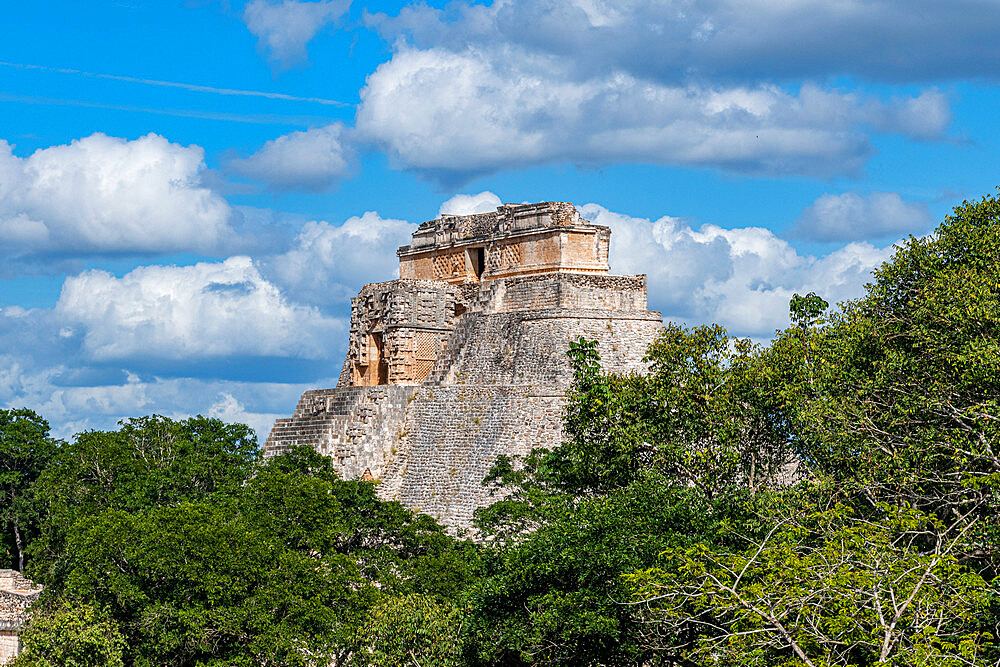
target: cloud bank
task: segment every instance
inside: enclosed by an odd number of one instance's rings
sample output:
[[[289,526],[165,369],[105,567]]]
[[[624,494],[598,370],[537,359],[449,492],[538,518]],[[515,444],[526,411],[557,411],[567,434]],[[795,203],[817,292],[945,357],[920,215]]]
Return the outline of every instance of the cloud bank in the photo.
[[[486,4],[455,1],[442,10],[414,3],[393,16],[372,14],[367,21],[391,41],[405,39],[419,48],[444,47],[457,52],[474,43],[514,44],[536,53],[558,56],[573,64],[574,78],[586,78],[617,69],[643,79],[665,82],[700,80],[733,81],[758,80],[781,81],[849,76],[878,82],[919,83],[961,78],[1000,76],[1000,48],[995,37],[1000,27],[1000,5],[990,0],[955,0],[946,4],[932,0],[913,0],[903,3],[886,0],[782,0],[682,0],[674,2],[647,0],[499,0]]]
[[[339,226],[323,221],[313,221],[304,225],[291,250],[263,261],[263,266],[268,275],[297,299],[327,308],[341,309],[350,297],[354,296],[363,283],[390,280],[398,277],[397,248],[409,243],[417,225],[401,220],[382,217],[374,211],[367,211],[363,215],[350,217]]]
[[[891,247],[880,248],[867,243],[849,243],[821,257],[800,254],[788,243],[766,229],[753,227],[726,229],[708,223],[695,229],[682,219],[666,216],[653,221],[612,212],[596,204],[588,204],[580,208],[582,215],[593,222],[612,227],[610,258],[613,273],[647,273],[650,308],[662,310],[665,320],[693,324],[714,322],[724,325],[735,335],[769,339],[777,329],[789,326],[788,303],[793,294],[815,291],[832,303],[860,296],[872,270],[889,258]]]
[[[806,208],[796,222],[792,232],[796,236],[818,241],[843,241],[863,239],[896,238],[908,234],[921,234],[927,232],[933,221],[933,217],[926,202],[906,202],[896,193],[876,192],[866,195],[850,192],[837,195],[831,194],[822,195],[810,206]]]
[[[206,252],[211,252],[233,238],[229,223],[231,209],[225,199],[201,184],[201,174],[205,167],[203,151],[199,146],[181,146],[153,133],[131,141],[98,133],[67,144],[41,149],[24,159],[13,154],[11,145],[0,139],[0,256],[36,253]]]
[[[448,182],[505,169],[558,162],[594,165],[630,162],[712,168],[754,175],[802,175],[827,178],[836,175],[856,175],[873,152],[869,133],[893,133],[919,140],[943,139],[952,119],[946,96],[930,89],[916,96],[887,100],[805,84],[793,91],[770,84],[721,85],[697,83],[679,85],[649,81],[620,70],[577,79],[566,60],[513,48],[470,48],[457,52],[440,48],[402,49],[367,78],[355,120],[359,135],[389,155],[394,164]]]
[[[324,191],[349,175],[355,152],[347,138],[347,129],[339,122],[328,126],[290,133],[269,141],[258,151],[246,159],[235,160],[229,164],[230,168],[241,174],[266,183],[274,190],[293,190]]]
[[[191,266],[140,266],[119,279],[105,271],[93,270],[66,279],[55,312],[69,327],[67,335],[81,331],[83,352],[90,359],[100,361],[154,358],[172,360],[186,360],[212,357],[269,356],[313,359],[329,357],[331,342],[346,330],[343,322],[321,315],[317,309],[289,303],[274,285],[263,279],[249,257],[232,257],[220,263],[201,263]]]
[[[438,216],[449,215],[470,215],[495,211],[502,203],[501,199],[489,190],[474,195],[458,194],[445,201],[439,208]]]

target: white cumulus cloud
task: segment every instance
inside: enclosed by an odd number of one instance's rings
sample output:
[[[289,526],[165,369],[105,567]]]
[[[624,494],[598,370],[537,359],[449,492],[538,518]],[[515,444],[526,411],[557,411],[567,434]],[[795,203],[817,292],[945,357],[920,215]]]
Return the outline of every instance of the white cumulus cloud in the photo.
[[[241,402],[229,392],[222,392],[214,403],[207,410],[207,416],[217,418],[227,423],[239,423],[249,425],[257,434],[259,441],[262,445],[278,417],[285,417],[289,415],[276,413],[259,413],[251,411]],[[190,415],[178,414],[176,418],[183,418]]]
[[[258,37],[258,47],[282,67],[287,68],[303,61],[307,58],[306,46],[323,26],[336,20],[346,13],[350,7],[351,0],[328,0],[312,1],[284,0],[278,4],[267,0],[253,0],[244,9],[244,21],[251,33]]]
[[[248,158],[232,161],[229,166],[237,172],[266,183],[273,189],[323,191],[349,175],[354,152],[346,138],[347,132],[342,123],[335,123],[328,126],[290,133],[266,142],[262,148]]]
[[[96,269],[66,279],[55,312],[64,323],[82,330],[82,349],[89,359],[101,361],[144,358],[186,360],[194,358],[267,356],[276,357],[321,358],[329,356],[333,343],[345,330],[343,322],[322,315],[314,308],[289,303],[276,287],[264,279],[248,257],[233,257],[219,263],[201,263],[191,266],[142,266],[119,278]]]
[[[98,133],[69,143],[39,150],[24,159],[13,154],[11,145],[0,139],[0,254],[21,254],[32,252],[86,253],[91,252],[134,252],[211,251],[232,238],[229,203],[201,183],[200,176],[204,168],[203,151],[199,146],[181,146],[153,133],[131,141]]]
[[[57,366],[29,369],[11,355],[0,354],[0,407],[10,408],[29,407],[50,421],[55,437],[67,439],[86,429],[115,429],[120,419],[157,413],[180,420],[200,413],[231,423],[244,423],[254,429],[262,444],[277,417],[287,417],[303,391],[318,386],[335,386],[336,377],[324,377],[306,384],[266,382],[239,382],[192,378],[152,378],[144,380],[126,371],[123,381],[104,384],[67,384],[58,380],[65,367]]]
[[[819,241],[843,241],[897,237],[910,233],[919,234],[925,232],[934,220],[926,202],[905,202],[898,193],[876,192],[865,195],[852,192],[837,195],[825,194],[816,199],[813,204],[806,208],[796,222],[792,232],[797,236]]]
[[[471,215],[481,213],[494,212],[502,203],[501,199],[495,194],[489,191],[484,191],[477,194],[458,194],[445,201],[440,207],[438,215]]]
[[[398,276],[398,259],[395,253],[398,247],[409,243],[417,225],[402,220],[383,218],[372,210],[360,216],[353,216],[339,226],[321,221],[313,221],[304,225],[292,249],[287,252],[268,259],[264,266],[270,277],[302,301],[339,308],[366,283],[390,280]]]
[[[581,212],[589,221],[612,227],[610,259],[613,273],[644,273],[648,274],[650,307],[663,311],[664,319],[694,324],[713,322],[725,325],[733,334],[763,338],[788,325],[788,302],[793,294],[814,291],[832,303],[860,296],[872,270],[889,258],[891,247],[879,248],[867,243],[850,243],[822,257],[800,254],[789,244],[766,229],[754,227],[727,229],[708,224],[695,228],[683,220],[666,216],[653,221],[612,212],[596,204],[581,206]]]
[[[442,48],[415,49],[404,47],[369,76],[355,120],[360,136],[385,150],[396,165],[447,180],[462,180],[476,174],[530,165],[567,161],[583,165],[634,162],[713,168],[752,174],[798,174],[824,177],[857,173],[873,151],[868,132],[891,132],[922,139],[942,137],[951,121],[946,97],[931,89],[915,97],[886,101],[805,84],[793,93],[772,84],[724,85],[656,83],[622,71],[602,72],[586,78],[576,77],[570,61],[509,46],[450,50]]]

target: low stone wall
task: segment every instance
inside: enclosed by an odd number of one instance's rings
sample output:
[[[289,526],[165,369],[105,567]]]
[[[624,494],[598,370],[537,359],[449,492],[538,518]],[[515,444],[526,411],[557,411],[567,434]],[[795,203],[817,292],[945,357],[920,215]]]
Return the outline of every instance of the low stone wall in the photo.
[[[4,629],[0,625],[0,665],[5,664],[10,661],[20,653],[19,630]]]
[[[506,312],[528,310],[559,309],[598,309],[615,312],[647,311],[646,276],[619,276],[580,274],[561,272],[554,274],[544,274],[498,280],[493,284],[487,284],[483,289],[490,292],[487,312]]]
[[[567,353],[569,343],[582,337],[597,341],[603,369],[611,373],[645,372],[646,366],[642,361],[646,348],[663,327],[659,314],[645,311],[613,314],[607,311],[556,309],[554,310],[483,315],[466,315],[469,321],[466,327],[458,326],[446,348],[456,352],[443,358],[430,376],[437,384],[506,385],[547,385],[564,390],[572,381],[572,370]]]
[[[4,664],[18,655],[20,651],[19,634],[28,619],[28,609],[38,598],[41,588],[15,570],[3,569],[0,572],[0,664]]]

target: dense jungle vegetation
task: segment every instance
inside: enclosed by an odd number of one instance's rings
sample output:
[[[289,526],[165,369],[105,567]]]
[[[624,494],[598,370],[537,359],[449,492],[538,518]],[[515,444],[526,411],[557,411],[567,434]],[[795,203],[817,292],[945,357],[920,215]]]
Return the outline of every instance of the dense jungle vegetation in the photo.
[[[110,665],[607,666],[981,666],[1000,664],[998,573],[1000,482],[1000,200],[990,197],[960,205],[929,238],[907,240],[876,273],[864,296],[832,313],[815,293],[791,299],[792,326],[763,347],[730,338],[721,327],[667,328],[647,352],[652,371],[643,377],[602,375],[595,344],[581,340],[569,351],[577,377],[565,414],[565,443],[554,451],[538,450],[522,461],[500,460],[485,483],[513,488],[514,494],[478,513],[480,542],[450,536],[430,518],[377,499],[369,482],[339,480],[328,460],[305,447],[264,462],[250,429],[200,417],[177,422],[157,416],[125,421],[117,431],[80,433],[72,442],[53,442],[44,419],[28,410],[0,410],[0,480],[6,560],[47,587],[24,641],[17,667]]]

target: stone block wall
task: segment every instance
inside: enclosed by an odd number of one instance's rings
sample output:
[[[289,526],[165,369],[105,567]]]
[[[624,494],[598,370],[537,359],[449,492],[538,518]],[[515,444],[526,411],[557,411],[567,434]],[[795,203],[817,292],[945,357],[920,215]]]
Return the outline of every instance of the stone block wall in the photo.
[[[277,421],[265,446],[269,455],[275,455],[296,444],[310,444],[334,459],[337,469],[346,478],[361,478],[367,471],[376,482],[376,492],[383,500],[397,500],[414,509],[428,514],[457,529],[470,528],[474,509],[490,502],[489,489],[480,484],[499,455],[522,455],[539,446],[554,447],[561,441],[564,390],[543,386],[482,386],[360,387],[309,391],[300,401],[294,417]]]
[[[41,588],[17,571],[8,569],[0,569],[0,664],[6,664],[20,653],[19,635],[28,618],[29,608],[39,597]]]
[[[401,258],[400,275],[402,279],[425,279],[445,281],[455,284],[556,271],[569,271],[592,274],[605,274],[608,270],[609,229],[605,227],[590,225],[565,229],[545,229],[497,239],[488,237],[463,239],[453,245],[409,252]]]
[[[429,378],[428,383],[448,385],[455,384],[480,385],[549,385],[565,389],[572,381],[572,371],[567,354],[569,343],[582,337],[597,341],[603,367],[611,373],[643,372],[646,368],[642,361],[646,348],[663,326],[657,313],[635,313],[610,316],[606,311],[588,310],[551,309],[539,311],[462,316],[468,320],[466,326],[457,328],[447,347],[454,350],[454,354],[443,358]]]
[[[40,591],[10,591],[0,590],[0,624],[11,629],[19,629],[27,618],[26,613],[28,608],[38,597]]]
[[[332,457],[340,474],[346,478],[362,477],[367,469],[375,479],[380,478],[383,469],[393,455],[405,433],[404,422],[409,404],[417,390],[416,386],[382,385],[384,386],[342,387],[334,389],[310,390],[303,394],[291,418],[277,420],[265,443],[265,451],[268,456],[279,454],[296,445],[309,445],[315,447],[319,452]]]
[[[543,202],[535,204],[504,204],[495,211],[470,215],[444,215],[434,220],[424,222],[414,234],[411,245],[400,248],[401,252],[451,245],[470,239],[507,236],[546,228],[579,226],[584,223],[573,205],[565,202]]]
[[[524,455],[536,447],[554,447],[561,442],[564,392],[545,386],[526,386],[476,385],[463,386],[421,387],[412,401],[406,423],[409,430],[395,457],[384,469],[377,491],[382,498],[400,500],[406,506],[429,515],[456,529],[471,529],[474,510],[501,498],[490,496],[490,489],[481,483],[499,455]]]
[[[20,653],[19,630],[4,629],[0,624],[0,665],[8,663]]]
[[[28,591],[41,590],[41,588],[21,573],[16,570],[10,569],[0,569],[0,590],[13,591]]]
[[[567,309],[598,309],[616,313],[647,312],[646,276],[632,276],[594,275],[563,272],[527,276],[515,277],[493,281],[482,287],[479,301],[484,312],[503,312],[562,308]]]

